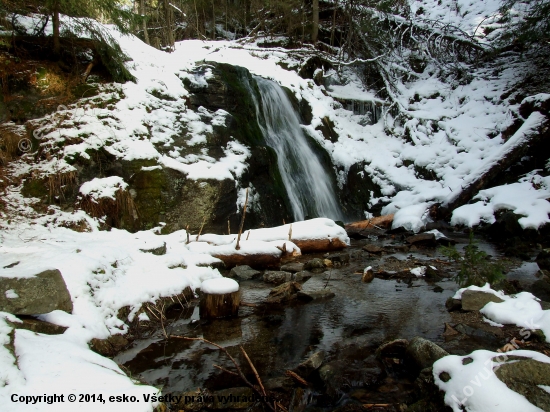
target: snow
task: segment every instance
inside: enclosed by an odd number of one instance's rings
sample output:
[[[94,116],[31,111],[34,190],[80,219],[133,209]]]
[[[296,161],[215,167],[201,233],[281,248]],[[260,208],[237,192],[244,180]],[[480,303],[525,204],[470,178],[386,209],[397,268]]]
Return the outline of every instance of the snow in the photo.
[[[239,284],[235,280],[227,278],[219,278],[217,279],[211,279],[203,281],[200,287],[201,291],[208,294],[227,294],[239,291]]]
[[[12,289],[8,289],[10,290],[5,291],[5,294],[6,298],[10,299],[14,299],[19,298],[19,295]]]
[[[417,267],[410,270],[410,273],[418,277],[421,277],[425,275],[427,268],[426,266],[419,266],[421,267]]]
[[[489,412],[542,411],[528,402],[526,398],[510,389],[493,373],[511,356],[517,356],[534,359],[540,362],[550,363],[550,358],[538,352],[523,350],[510,351],[505,353],[501,353],[484,350],[477,350],[466,356],[449,355],[435,362],[433,366],[433,374],[436,385],[445,392],[444,401],[455,412],[466,410],[470,412]],[[451,379],[445,382],[440,377],[443,372],[447,372]],[[466,359],[472,359],[471,363],[465,362]]]
[[[499,325],[506,324],[513,324],[519,327],[534,330],[542,330],[546,337],[547,342],[550,342],[550,310],[543,310],[539,301],[534,295],[528,292],[523,292],[513,295],[506,295],[501,291],[494,291],[488,283],[482,287],[472,286],[460,289],[452,298],[461,300],[462,294],[465,290],[471,290],[480,291],[493,294],[504,301],[499,303],[493,302],[487,303],[480,311],[487,319],[488,323],[493,322]]]
[[[89,196],[95,200],[103,198],[108,198],[115,200],[117,191],[126,189],[128,185],[121,177],[115,176],[103,178],[95,178],[90,181],[84,183],[79,190],[82,195]]]

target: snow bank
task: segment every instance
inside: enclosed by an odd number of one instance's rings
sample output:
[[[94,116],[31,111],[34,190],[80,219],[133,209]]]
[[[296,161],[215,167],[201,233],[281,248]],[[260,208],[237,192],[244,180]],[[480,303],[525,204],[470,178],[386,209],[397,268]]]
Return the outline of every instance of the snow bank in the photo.
[[[516,214],[524,216],[517,221],[523,229],[531,228],[536,229],[545,224],[549,223],[550,203],[546,199],[550,198],[550,176],[543,177],[539,175],[535,171],[520,179],[518,183],[499,186],[480,191],[474,198],[481,201],[458,208],[453,212],[451,221],[453,225],[461,224],[471,227],[483,222],[491,224],[495,222],[495,213],[501,210],[510,210]]]
[[[444,402],[456,412],[466,410],[470,412],[515,412],[519,410],[529,412],[539,412],[542,410],[529,403],[526,398],[510,389],[496,376],[494,372],[508,356],[519,356],[534,359],[540,362],[550,363],[550,358],[537,352],[524,350],[510,351],[505,354],[483,350],[477,350],[466,356],[449,355],[435,362],[433,366],[433,374],[436,385],[445,392]],[[441,379],[442,372],[447,372],[451,379],[445,382]],[[471,363],[464,361],[472,359]]]
[[[452,298],[461,300],[462,294],[465,290],[481,291],[493,294],[505,301],[500,303],[490,302],[479,311],[491,321],[500,324],[514,324],[519,327],[534,330],[542,330],[546,337],[547,342],[550,342],[550,310],[543,310],[539,302],[539,299],[530,293],[526,292],[522,292],[514,295],[506,295],[501,291],[498,292],[491,289],[488,283],[482,287],[472,286],[460,289]]]
[[[116,192],[120,189],[125,190],[128,185],[121,177],[115,176],[103,178],[95,178],[89,182],[85,182],[80,188],[79,190],[82,195],[89,196],[96,200],[102,198],[109,198],[115,201],[115,196]]]

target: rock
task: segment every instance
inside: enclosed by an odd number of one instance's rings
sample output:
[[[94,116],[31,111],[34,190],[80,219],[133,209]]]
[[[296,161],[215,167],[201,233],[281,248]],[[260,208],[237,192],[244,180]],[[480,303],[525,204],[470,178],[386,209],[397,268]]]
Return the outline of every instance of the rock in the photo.
[[[331,261],[334,266],[340,266],[344,265],[349,264],[350,260],[350,254],[348,253],[339,253],[335,254],[331,254],[326,258],[330,261]]]
[[[550,364],[541,362],[531,359],[526,359],[504,364],[496,369],[495,374],[510,389],[524,396],[532,404],[545,411],[550,411],[550,394],[537,385],[550,386]]]
[[[434,362],[450,354],[436,344],[430,341],[420,337],[414,337],[409,343],[407,347],[407,352],[415,362],[420,369],[431,368]]]
[[[445,329],[443,335],[444,336],[446,337],[451,336],[455,336],[460,334],[460,332],[459,332],[452,327],[452,326],[447,323],[445,323]]]
[[[300,271],[302,272],[293,273],[291,277],[291,280],[302,283],[304,283],[312,277],[311,273],[306,271]]]
[[[212,409],[217,410],[240,409],[246,409],[252,406],[255,402],[256,397],[252,389],[248,387],[238,387],[234,388],[230,388],[221,390],[214,392],[214,400]]]
[[[286,392],[294,386],[294,380],[288,376],[281,376],[274,378],[268,379],[264,382],[264,386],[267,391],[273,391]]]
[[[73,306],[71,297],[59,270],[47,270],[29,278],[14,278],[0,277],[0,311],[12,313],[18,315],[29,315],[49,313],[54,310],[61,310],[72,314]]]
[[[293,273],[300,272],[304,270],[304,264],[302,263],[296,262],[292,262],[281,266],[280,270]]]
[[[487,293],[479,291],[467,290],[462,293],[462,310],[467,311],[478,311],[482,309],[486,304],[490,302],[494,302],[498,303],[503,302],[503,300],[491,293]]]
[[[406,350],[409,344],[409,341],[405,339],[397,339],[385,343],[381,345],[376,349],[375,353],[376,357],[381,358],[402,358],[406,352]]]
[[[292,274],[288,272],[282,271],[266,271],[263,276],[263,278],[264,282],[279,285],[285,282],[287,282],[291,280]]]
[[[369,253],[378,254],[382,253],[384,250],[384,249],[378,246],[371,244],[370,244],[363,246],[362,250],[369,252]]]
[[[166,242],[162,242],[162,245],[156,247],[148,248],[144,248],[139,250],[143,252],[145,253],[149,253],[160,256],[161,255],[165,255],[166,253]]]
[[[327,364],[322,366],[319,370],[319,375],[322,381],[326,384],[328,385],[332,379],[335,374],[335,370],[332,364]]]
[[[289,281],[282,284],[278,286],[271,290],[267,299],[266,298],[266,303],[277,304],[289,301],[294,299],[297,297],[297,293],[302,289],[301,285],[298,283],[293,281]]]
[[[536,262],[538,265],[540,269],[546,270],[550,270],[550,249],[544,249],[537,255],[536,260]]]
[[[32,318],[23,318],[21,323],[12,323],[12,326],[16,329],[23,329],[38,333],[53,335],[63,334],[67,329],[67,327],[62,326]]]
[[[538,298],[544,301],[550,301],[550,282],[546,276],[545,279],[538,279],[532,284],[530,288],[530,292]]]
[[[308,302],[332,298],[336,295],[329,289],[325,288],[320,290],[310,291],[300,291],[297,295],[298,299]]]
[[[325,351],[318,351],[312,355],[312,356],[302,363],[296,368],[296,372],[301,376],[307,378],[311,373],[319,368],[322,364],[324,360],[325,356]]]
[[[485,330],[484,327],[476,327],[464,324],[459,324],[455,326],[455,330],[460,333],[467,335],[474,338],[481,339],[485,341],[494,341],[493,344],[498,345],[502,336],[502,331],[496,327],[495,334],[488,330]],[[490,328],[490,325],[485,326]]]
[[[257,278],[261,273],[260,271],[254,269],[247,265],[240,265],[242,266],[237,266],[232,269],[229,274],[229,277],[236,278],[241,281],[253,279]]]
[[[324,261],[322,259],[318,258],[314,258],[304,264],[304,270],[315,271],[322,271],[325,267]]]
[[[95,338],[90,341],[90,346],[92,350],[104,356],[113,357],[125,348],[129,343],[129,342],[124,336],[120,335],[112,335],[106,339],[99,339]]]
[[[372,267],[368,266],[370,267],[365,268],[363,272],[362,278],[362,282],[367,283],[371,283],[374,278],[374,273]]]
[[[419,233],[421,234],[414,235],[406,238],[406,240],[409,244],[419,247],[417,246],[430,247],[436,247],[437,245],[436,239],[434,233]]]
[[[462,301],[459,299],[455,299],[451,297],[449,297],[446,302],[445,305],[448,311],[450,312],[457,311],[462,309]]]
[[[434,282],[439,281],[443,278],[442,277],[439,272],[436,268],[431,266],[432,265],[427,265],[425,275],[424,275],[426,280]]]

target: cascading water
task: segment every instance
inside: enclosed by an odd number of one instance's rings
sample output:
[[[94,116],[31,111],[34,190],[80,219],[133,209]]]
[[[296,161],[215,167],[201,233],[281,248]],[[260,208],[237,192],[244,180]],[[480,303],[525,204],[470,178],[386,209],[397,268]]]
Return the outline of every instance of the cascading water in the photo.
[[[308,143],[292,104],[282,88],[274,82],[254,76],[260,92],[262,111],[255,98],[257,118],[266,143],[277,153],[278,167],[290,201],[294,219],[298,221],[310,217],[326,217],[336,220],[343,220],[339,203],[335,195],[335,189],[329,176],[323,167],[317,155]]]

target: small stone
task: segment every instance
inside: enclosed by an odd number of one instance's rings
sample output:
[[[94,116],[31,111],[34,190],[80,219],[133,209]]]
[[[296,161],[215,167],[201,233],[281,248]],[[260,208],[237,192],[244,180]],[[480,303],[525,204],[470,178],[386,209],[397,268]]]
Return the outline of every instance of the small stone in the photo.
[[[299,272],[292,274],[291,280],[302,283],[304,283],[312,277],[311,273],[306,271],[302,271],[300,272]]]
[[[304,270],[304,264],[302,263],[296,262],[292,262],[281,266],[280,270],[293,273],[300,272]]]
[[[481,291],[467,290],[462,293],[462,310],[467,311],[478,311],[482,309],[487,303],[492,302],[499,303],[504,301],[495,295],[491,293],[486,293]]]
[[[129,343],[129,341],[121,335],[112,335],[106,339],[99,339],[95,338],[90,341],[90,345],[92,350],[104,356],[113,357],[126,347]]]
[[[450,312],[457,311],[462,309],[462,301],[459,299],[455,299],[451,297],[449,297],[446,302],[445,305],[448,311]]]
[[[318,369],[322,364],[324,360],[325,356],[325,351],[320,351],[315,353],[309,358],[298,366],[296,370],[300,376],[308,377],[313,371]]]
[[[319,270],[323,270],[325,266],[324,262],[322,259],[318,258],[314,258],[304,264],[304,270],[308,270],[312,271]]]
[[[266,271],[263,276],[263,278],[264,282],[278,285],[282,284],[291,280],[292,275],[290,272],[280,271]]]
[[[363,246],[362,250],[369,252],[369,253],[378,254],[382,253],[384,250],[384,249],[378,246],[371,244],[370,244]]]
[[[437,246],[437,241],[436,243],[435,235],[432,233],[423,233],[415,235],[406,238],[407,242],[412,245],[418,246],[429,247],[433,247]]]
[[[445,323],[445,329],[443,335],[444,336],[455,336],[460,334],[460,333],[447,323]]]
[[[350,260],[350,254],[348,253],[339,253],[335,254],[331,254],[326,258],[333,263],[333,264],[338,263],[341,265],[349,264]]]
[[[261,275],[260,271],[254,269],[247,265],[240,265],[242,266],[237,266],[232,269],[229,274],[229,277],[237,279],[243,281],[257,278]]]
[[[368,266],[370,267],[365,268],[363,272],[362,278],[362,282],[367,283],[371,283],[374,278],[374,273],[372,267]]]

